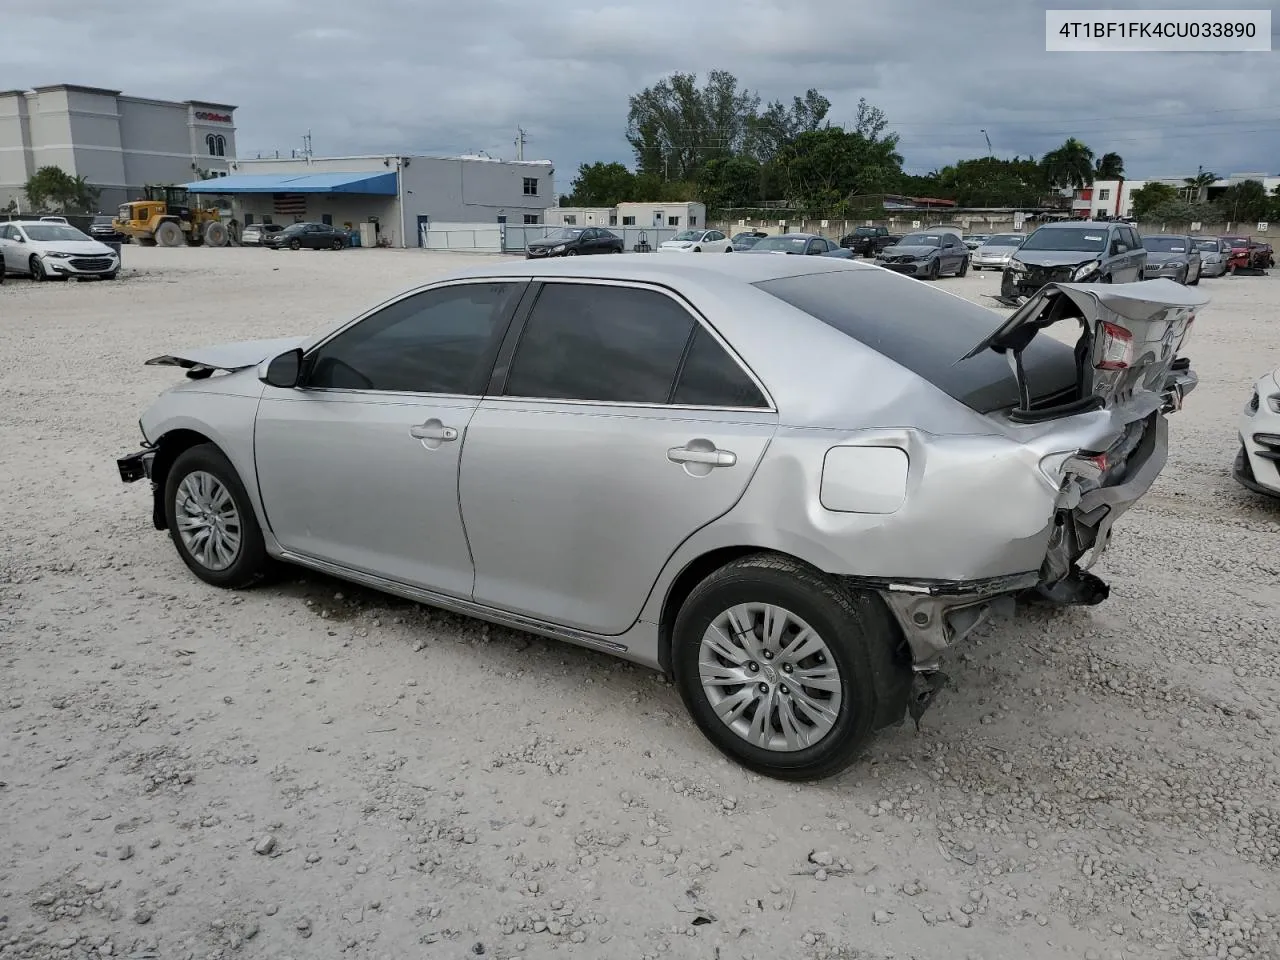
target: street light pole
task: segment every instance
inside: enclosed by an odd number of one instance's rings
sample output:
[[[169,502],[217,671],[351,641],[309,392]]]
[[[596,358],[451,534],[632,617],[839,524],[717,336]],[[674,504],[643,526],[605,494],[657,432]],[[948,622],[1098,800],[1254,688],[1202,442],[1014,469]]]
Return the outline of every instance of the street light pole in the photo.
[[[991,142],[988,133],[984,128],[979,131],[983,134],[987,144],[988,150],[988,157],[993,159],[993,154]]]

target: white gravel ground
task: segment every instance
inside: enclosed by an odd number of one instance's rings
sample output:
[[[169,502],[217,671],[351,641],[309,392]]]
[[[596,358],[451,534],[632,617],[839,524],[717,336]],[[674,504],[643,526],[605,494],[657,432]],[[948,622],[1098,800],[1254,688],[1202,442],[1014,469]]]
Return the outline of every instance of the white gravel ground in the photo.
[[[312,575],[235,595],[196,582],[151,522],[146,484],[121,485],[113,458],[136,447],[138,413],[176,374],[141,362],[178,346],[312,332],[417,282],[479,259],[408,251],[283,252],[125,247],[126,271],[116,283],[35,284],[10,278],[0,292],[0,957],[468,958],[1033,958],[1280,957],[1280,581],[1276,549],[1280,507],[1240,490],[1227,473],[1251,379],[1280,361],[1280,277],[1205,280],[1214,301],[1197,322],[1190,352],[1203,382],[1174,421],[1172,460],[1151,494],[1122,522],[1101,569],[1113,596],[1101,607],[1035,615],[988,630],[953,656],[949,689],[916,732],[910,723],[879,738],[864,763],[833,782],[795,787],[755,777],[721,759],[688,720],[673,689],[654,675],[597,654],[460,619]],[[940,285],[987,304],[999,275],[984,272]]]

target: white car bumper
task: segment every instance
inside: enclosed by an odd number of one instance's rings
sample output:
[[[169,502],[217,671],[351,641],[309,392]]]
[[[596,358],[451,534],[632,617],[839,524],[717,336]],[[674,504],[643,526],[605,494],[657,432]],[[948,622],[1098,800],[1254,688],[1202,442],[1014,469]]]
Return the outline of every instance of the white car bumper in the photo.
[[[41,256],[41,263],[47,275],[52,276],[99,276],[116,272],[120,265],[120,257],[113,252],[97,255],[77,255],[70,257],[56,257],[48,254]]]
[[[1239,434],[1241,447],[1237,454],[1232,473],[1236,480],[1249,489],[1280,498],[1280,386],[1275,373],[1260,377],[1239,421]]]

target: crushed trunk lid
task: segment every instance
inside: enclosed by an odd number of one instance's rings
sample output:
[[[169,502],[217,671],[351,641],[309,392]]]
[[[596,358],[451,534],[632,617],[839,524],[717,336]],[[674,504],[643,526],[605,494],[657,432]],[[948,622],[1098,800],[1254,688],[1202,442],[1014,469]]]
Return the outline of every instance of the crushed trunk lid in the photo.
[[[1151,409],[1180,407],[1182,398],[1198,382],[1187,361],[1177,355],[1198,310],[1209,302],[1209,296],[1166,278],[1121,284],[1048,283],[957,363],[974,357],[988,349],[1007,354],[1018,382],[1021,401],[1010,417],[1025,422],[1116,406],[1125,402],[1146,400]],[[1041,330],[1070,318],[1078,321],[1083,329],[1076,345],[1078,395],[1070,404],[1034,410],[1020,355]]]
[[[181,350],[174,353],[155,357],[145,361],[145,365],[174,366],[187,369],[189,377],[196,378],[207,376],[218,370],[231,372],[256,366],[264,361],[306,343],[309,338],[303,337],[285,338],[245,341]]]

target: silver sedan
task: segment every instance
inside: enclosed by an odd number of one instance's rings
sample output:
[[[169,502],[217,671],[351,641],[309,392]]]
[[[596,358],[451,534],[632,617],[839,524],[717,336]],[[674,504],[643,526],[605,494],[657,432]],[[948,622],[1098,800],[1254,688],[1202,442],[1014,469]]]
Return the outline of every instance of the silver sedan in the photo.
[[[1026,238],[1025,234],[1010,233],[991,236],[974,249],[970,257],[972,269],[976,271],[987,269],[1003,270]]]
[[[247,588],[290,563],[435,606],[614,654],[671,674],[697,725],[720,750],[752,770],[789,780],[828,777],[850,764],[875,730],[919,716],[941,687],[943,653],[1019,595],[1058,605],[1101,603],[1109,588],[1086,569],[1107,546],[1115,520],[1148,489],[1167,459],[1167,418],[1197,381],[1178,349],[1203,296],[1165,280],[1112,286],[1048,284],[1009,318],[869,264],[825,257],[664,258],[631,254],[482,267],[411,290],[320,336],[179,350],[147,362],[184,368],[189,380],[166,392],[141,415],[142,448],[117,461],[122,481],[150,480],[152,518],[196,577],[219,588]],[[1037,332],[1058,320],[1085,331],[1077,349]]]

